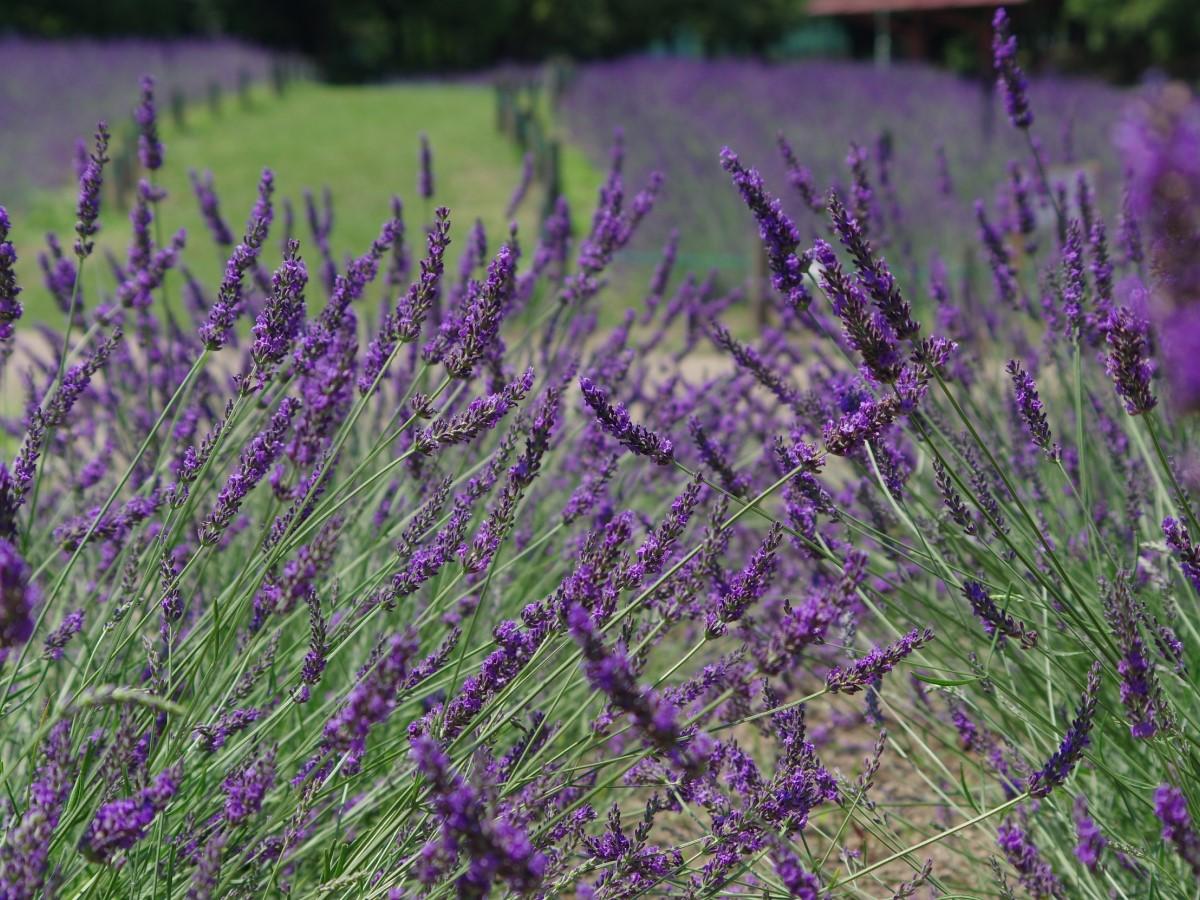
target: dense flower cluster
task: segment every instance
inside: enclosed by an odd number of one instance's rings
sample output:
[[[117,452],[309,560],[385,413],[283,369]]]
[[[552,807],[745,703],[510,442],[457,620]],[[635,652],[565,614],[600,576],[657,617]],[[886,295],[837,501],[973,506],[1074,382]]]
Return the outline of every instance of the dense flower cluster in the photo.
[[[528,228],[537,147],[501,188],[521,222],[495,234],[486,217],[452,230],[426,137],[408,161],[418,196],[378,198],[383,222],[363,248],[343,248],[331,191],[305,190],[263,170],[245,229],[229,227],[211,174],[191,180],[221,271],[173,229],[168,122],[147,81],[119,175],[132,166],[126,252],[97,243],[105,145],[80,159],[79,256],[48,238],[40,262],[46,298],[68,327],[29,328],[20,305],[41,309],[16,260],[23,218],[0,211],[0,373],[14,389],[0,424],[0,643],[8,814],[0,849],[0,897],[170,891],[183,895],[632,896],[1009,894],[1009,883],[1034,896],[1189,895],[1200,867],[1188,748],[1197,742],[1195,605],[1200,579],[1192,428],[1164,366],[1165,262],[1185,262],[1165,239],[1193,213],[1188,196],[1159,197],[1165,181],[1189,184],[1175,149],[1164,172],[1145,163],[1115,226],[1104,178],[1047,183],[1080,149],[1035,133],[1014,39],[999,17],[995,55],[1020,154],[972,210],[958,146],[910,146],[896,134],[860,134],[831,150],[836,178],[797,139],[779,138],[784,173],[750,169],[728,150],[709,161],[744,226],[758,225],[758,319],[725,270],[696,275],[688,228],[666,231],[643,271],[613,268],[672,191],[655,174],[631,190],[624,137],[615,140],[590,223],[549,185],[544,220]],[[927,205],[952,218],[971,253],[925,261],[926,223],[906,199],[909,155],[923,161]],[[971,829],[996,835],[995,889],[930,856]],[[1161,200],[1178,206],[1170,223],[1157,220]]]

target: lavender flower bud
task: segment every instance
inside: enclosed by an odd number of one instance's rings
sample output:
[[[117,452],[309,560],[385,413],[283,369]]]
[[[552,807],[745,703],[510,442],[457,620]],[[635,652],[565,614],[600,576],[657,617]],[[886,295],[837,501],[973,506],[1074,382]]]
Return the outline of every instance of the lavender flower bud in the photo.
[[[1029,777],[1027,788],[1029,792],[1035,798],[1047,797],[1053,789],[1063,784],[1089,744],[1100,683],[1100,662],[1095,662],[1089,671],[1085,688],[1074,718],[1059,746],[1042,768]]]
[[[75,779],[75,761],[71,752],[70,721],[60,721],[52,726],[41,748],[41,759],[29,791],[29,803],[17,822],[9,821],[3,843],[0,847],[0,896],[17,900],[42,896],[50,845]]]
[[[118,799],[102,805],[84,831],[79,842],[79,849],[89,860],[108,864],[116,853],[128,849],[146,837],[149,828],[158,814],[164,809],[178,790],[182,770],[178,766],[159,773],[151,784],[132,797]]]
[[[71,639],[83,629],[85,621],[85,614],[83,609],[78,609],[67,614],[59,626],[44,640],[44,658],[52,660],[62,659],[64,649]]]
[[[157,117],[154,96],[154,79],[148,75],[144,75],[141,80],[141,101],[135,111],[134,118],[139,128],[138,151],[139,159],[145,168],[152,171],[159,169],[163,163],[163,147],[159,139],[157,125]]]
[[[213,510],[200,528],[201,541],[206,544],[214,544],[236,515],[242,502],[249,493],[265,476],[284,448],[284,438],[290,427],[292,419],[301,405],[298,399],[285,397],[266,428],[252,439],[243,450],[238,468],[232,473],[218,497]]]
[[[672,442],[664,438],[640,425],[634,424],[623,404],[611,406],[604,391],[586,377],[582,377],[579,382],[584,398],[603,430],[633,452],[650,458],[659,465],[670,465],[674,459]]]
[[[1017,39],[1010,32],[1010,24],[1006,11],[998,7],[993,19],[993,63],[998,85],[1003,93],[1007,114],[1013,126],[1020,129],[1028,129],[1033,121],[1033,114],[1029,104],[1027,93],[1028,85],[1025,77],[1016,60],[1017,52]]]
[[[1148,324],[1125,306],[1113,308],[1104,326],[1105,338],[1110,351],[1105,358],[1105,370],[1112,380],[1118,394],[1122,397],[1126,411],[1132,416],[1148,412],[1158,404],[1150,386],[1155,367],[1149,357]]]
[[[1090,871],[1096,872],[1100,857],[1108,843],[1095,822],[1088,814],[1088,802],[1083,794],[1076,796],[1073,807],[1073,817],[1075,824],[1077,841],[1074,853],[1077,859]]]
[[[200,208],[201,214],[215,241],[221,248],[233,245],[234,237],[221,215],[219,207],[219,200],[213,182],[212,172],[205,172],[202,177],[193,169],[189,175]]]
[[[727,147],[722,149],[720,156],[721,165],[731,176],[734,184],[757,222],[771,272],[773,286],[786,298],[793,309],[805,310],[812,299],[802,281],[807,267],[796,253],[800,240],[800,234],[793,222],[782,210],[780,201],[766,191],[762,178],[756,170],[744,168],[734,152]]]
[[[75,253],[81,260],[91,254],[94,245],[91,239],[99,230],[100,194],[103,181],[103,167],[109,160],[107,153],[110,136],[105,123],[101,121],[98,125],[95,137],[95,148],[90,157],[88,164],[80,178],[80,188],[77,210]]]
[[[14,545],[6,539],[0,538],[0,660],[8,649],[28,642],[32,635],[34,626],[32,613],[40,595],[36,587],[31,581],[31,570]]]
[[[1165,517],[1161,526],[1167,544],[1176,554],[1183,572],[1197,592],[1200,592],[1200,547],[1195,546],[1186,527],[1183,522],[1171,517]]]
[[[1162,824],[1162,838],[1174,844],[1177,853],[1191,868],[1195,876],[1200,878],[1200,837],[1197,833],[1183,793],[1171,784],[1162,784],[1156,789],[1154,797],[1155,813]]]
[[[285,249],[283,261],[272,277],[272,293],[257,318],[253,328],[254,340],[250,352],[263,381],[270,377],[270,373],[287,355],[299,334],[305,315],[304,290],[308,280],[308,270],[298,255],[299,242],[292,240]]]
[[[1019,361],[1010,359],[1005,368],[1012,380],[1017,407],[1027,434],[1032,442],[1052,461],[1061,460],[1061,446],[1052,442],[1050,429],[1044,411],[1044,405],[1040,399],[1036,385],[1033,379],[1022,367]]]
[[[826,687],[830,692],[853,694],[876,681],[914,652],[933,639],[934,633],[931,628],[913,630],[886,647],[876,646],[865,656],[855,661],[847,669],[837,665],[827,674]]]
[[[1007,637],[1018,641],[1024,649],[1031,649],[1037,645],[1038,633],[1030,629],[1023,623],[999,608],[980,582],[968,581],[963,584],[963,593],[970,603],[975,616],[981,621],[985,632],[989,637],[997,637],[997,643],[1002,644]]]
[[[16,280],[15,267],[17,256],[12,243],[8,241],[11,224],[7,210],[0,205],[0,342],[8,341],[14,334],[13,324],[23,315],[23,306],[17,299],[21,289]]]

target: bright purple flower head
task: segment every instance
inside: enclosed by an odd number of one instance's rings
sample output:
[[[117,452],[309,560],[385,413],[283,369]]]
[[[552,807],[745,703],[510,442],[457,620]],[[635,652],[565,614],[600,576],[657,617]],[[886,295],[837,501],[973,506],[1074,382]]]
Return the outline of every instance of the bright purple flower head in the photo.
[[[0,538],[0,654],[7,653],[6,649],[26,643],[33,634],[33,610],[39,597],[37,589],[31,582],[31,570],[14,545],[6,539]]]
[[[1200,878],[1200,837],[1197,833],[1183,793],[1171,784],[1162,784],[1156,789],[1154,797],[1155,814],[1162,824],[1162,838],[1175,845],[1176,851],[1185,862],[1189,865],[1196,876]]]
[[[21,289],[16,280],[15,267],[17,256],[13,245],[8,239],[11,223],[7,210],[0,205],[0,341],[6,341],[13,336],[13,323],[23,315],[23,306],[17,299]]]
[[[998,7],[993,19],[993,62],[998,84],[1004,96],[1006,111],[1012,125],[1017,128],[1028,129],[1034,120],[1027,96],[1028,83],[1017,61],[1017,39],[1011,34],[1010,23],[1006,11]]]
[[[110,801],[99,808],[80,838],[79,849],[89,860],[105,863],[110,862],[116,853],[128,849],[144,838],[157,815],[164,809],[178,790],[181,776],[181,769],[177,767],[160,772],[150,785],[134,796]]]
[[[105,123],[101,121],[98,125],[95,137],[95,148],[79,180],[80,188],[77,206],[77,219],[75,229],[78,236],[75,245],[76,254],[81,260],[91,254],[94,245],[91,239],[99,230],[100,197],[103,180],[103,167],[109,160],[107,153],[110,136]]]
[[[664,438],[640,425],[633,423],[624,405],[618,403],[615,407],[609,404],[606,393],[585,376],[579,382],[584,399],[593,412],[600,426],[609,434],[633,452],[650,458],[660,465],[670,465],[674,460],[672,443],[669,438]]]
[[[163,146],[158,136],[157,117],[154,95],[154,79],[148,75],[144,75],[141,80],[141,100],[133,115],[139,128],[138,151],[139,159],[145,168],[152,171],[159,169],[163,163]]]

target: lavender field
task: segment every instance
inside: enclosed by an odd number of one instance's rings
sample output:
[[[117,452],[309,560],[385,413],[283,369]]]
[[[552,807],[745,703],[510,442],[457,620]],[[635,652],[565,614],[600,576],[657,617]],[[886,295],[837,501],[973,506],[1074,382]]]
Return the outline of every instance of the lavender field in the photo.
[[[603,171],[586,209],[577,184],[549,204],[513,147],[499,141],[479,86],[308,87],[266,106],[219,142],[170,130],[159,82],[138,76],[125,87],[129,119],[96,123],[54,242],[0,204],[0,389],[16,408],[0,422],[0,797],[0,898],[318,897],[1191,898],[1200,879],[1200,532],[1196,412],[1200,410],[1200,102],[1179,82],[1124,92],[1090,83],[1027,82],[1006,15],[995,16],[993,94],[925,69],[878,74],[828,63],[784,72],[718,62],[731,97],[709,93],[692,63],[634,62],[582,69],[560,113]],[[752,326],[738,279],[707,272],[721,256],[762,260],[768,306]],[[125,130],[136,148],[138,185],[127,213],[111,210],[112,135]],[[349,203],[293,178],[343,167]],[[430,122],[393,142],[387,129],[416,109]],[[612,90],[634,70],[654,70],[653,88]],[[244,161],[274,145],[280,158],[249,176]],[[216,153],[211,177],[193,159],[206,145]],[[351,147],[318,140],[332,126]]]
[[[935,248],[957,266],[973,232],[972,200],[1005,201],[1009,192],[1009,162],[1028,158],[1025,135],[1007,127],[994,85],[913,63],[880,70],[867,63],[832,61],[768,64],[739,60],[715,61],[633,58],[579,67],[565,95],[561,113],[566,130],[601,163],[617,127],[626,130],[630,172],[662,171],[667,179],[658,219],[647,227],[647,243],[664,240],[671,228],[681,225],[681,246],[697,268],[717,267],[743,273],[749,264],[752,237],[714,162],[723,146],[733,146],[773,184],[806,236],[823,225],[821,211],[813,214],[802,194],[788,187],[788,169],[776,143],[780,134],[787,140],[819,195],[828,184],[846,185],[852,175],[845,161],[852,142],[860,147],[878,194],[874,201],[878,236],[897,257],[910,255],[925,268]],[[1081,78],[1040,78],[1028,90],[1039,111],[1038,142],[1052,181],[1085,167],[1102,208],[1114,212],[1121,193],[1122,169],[1112,135],[1131,92]]]
[[[61,184],[69,177],[78,139],[92,130],[99,116],[124,124],[131,109],[130,87],[145,73],[157,78],[165,116],[170,102],[207,103],[214,85],[226,94],[224,103],[229,103],[242,82],[266,82],[271,74],[272,57],[264,51],[232,41],[187,40],[167,41],[131,40],[92,40],[52,41],[0,36],[0,51],[4,72],[0,88],[0,194],[9,205],[24,200],[33,189]]]

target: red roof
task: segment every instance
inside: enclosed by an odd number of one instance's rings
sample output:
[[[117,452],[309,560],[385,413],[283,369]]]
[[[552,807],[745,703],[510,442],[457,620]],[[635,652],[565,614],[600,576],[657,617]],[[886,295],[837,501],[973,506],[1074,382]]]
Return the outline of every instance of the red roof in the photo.
[[[808,0],[804,11],[810,15],[851,15],[884,12],[934,11],[942,9],[997,6],[997,0]],[[1006,0],[1008,5],[1020,5],[1028,0]]]

